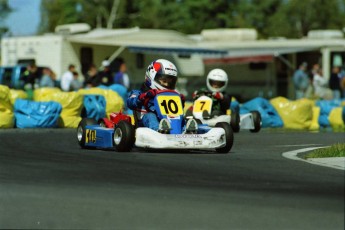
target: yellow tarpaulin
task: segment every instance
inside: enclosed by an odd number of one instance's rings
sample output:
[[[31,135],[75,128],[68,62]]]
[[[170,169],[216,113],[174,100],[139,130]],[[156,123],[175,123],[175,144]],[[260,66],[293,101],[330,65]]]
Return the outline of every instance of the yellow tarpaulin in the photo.
[[[14,119],[13,106],[10,99],[10,90],[7,86],[1,85],[0,86],[0,128],[13,128],[14,126]]]
[[[331,126],[334,129],[344,129],[345,127],[344,120],[343,122],[342,115],[342,107],[335,107],[337,108],[333,108],[330,113],[328,118]]]
[[[278,97],[270,100],[270,102],[276,110],[283,121],[285,128],[294,129],[310,129],[312,127],[313,113],[314,101],[306,99],[300,99],[295,101],[291,101],[283,97]]]
[[[320,107],[314,106],[313,107],[313,115],[310,127],[309,129],[312,130],[319,130],[320,128],[319,122],[318,121],[320,114],[320,109],[321,111]]]
[[[28,94],[23,90],[10,89],[10,99],[13,106],[14,104],[16,99],[28,99]]]

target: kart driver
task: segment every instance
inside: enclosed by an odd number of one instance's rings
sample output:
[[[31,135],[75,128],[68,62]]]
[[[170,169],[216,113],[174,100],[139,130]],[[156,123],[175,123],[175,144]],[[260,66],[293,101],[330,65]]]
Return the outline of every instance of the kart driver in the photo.
[[[206,84],[207,88],[202,88],[198,90],[193,93],[193,100],[195,100],[201,96],[204,95],[212,97],[213,101],[212,106],[211,113],[210,115],[206,109],[203,113],[203,118],[206,119],[216,116],[225,115],[230,107],[231,101],[231,97],[224,92],[226,88],[228,83],[228,75],[224,70],[220,69],[212,69],[208,74],[206,80]],[[188,109],[188,113],[192,113],[192,107]]]
[[[157,131],[161,133],[168,134],[171,128],[170,122],[164,118],[159,121],[156,114],[153,100],[156,95],[159,91],[166,90],[172,90],[176,91],[175,88],[177,81],[178,77],[178,73],[177,69],[175,65],[169,61],[164,59],[159,59],[152,62],[148,67],[146,71],[145,77],[145,81],[142,85],[140,90],[131,90],[127,99],[127,105],[130,109],[142,112],[142,118],[141,118],[143,126],[150,128]],[[194,133],[197,129],[197,122],[193,119],[188,119],[185,130],[186,133]],[[150,111],[146,111],[144,104],[145,100],[148,100],[147,106]],[[180,93],[183,107],[185,102],[184,96]]]

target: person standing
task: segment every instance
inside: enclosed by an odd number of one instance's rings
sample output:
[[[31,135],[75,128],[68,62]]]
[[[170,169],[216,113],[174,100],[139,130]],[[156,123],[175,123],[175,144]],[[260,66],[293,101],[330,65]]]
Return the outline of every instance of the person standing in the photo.
[[[96,87],[100,84],[100,80],[97,74],[97,69],[95,65],[93,63],[89,68],[88,72],[86,74],[86,79],[84,83],[84,86],[87,88]]]
[[[318,72],[314,72],[313,80],[314,92],[316,97],[319,98],[328,100],[332,98],[332,93],[328,87],[328,80],[323,77],[321,68],[316,71]]]
[[[329,82],[329,86],[333,93],[333,99],[340,99],[341,95],[341,88],[340,84],[341,76],[341,70],[339,66],[335,66],[332,68],[332,72],[330,76]]]
[[[35,63],[32,63],[28,65],[23,77],[24,77],[24,89],[27,90],[33,90],[39,87],[39,83],[41,76],[40,71],[39,73],[38,68]]]
[[[73,73],[72,71],[73,77],[73,78],[70,85],[70,90],[68,91],[77,91],[83,87],[83,82],[79,80],[79,76],[78,72],[74,71]]]
[[[54,72],[49,68],[44,68],[42,72],[43,72],[43,75],[40,81],[40,87],[55,87],[55,83],[56,77]]]
[[[122,85],[128,89],[129,89],[130,83],[129,78],[127,72],[127,68],[126,64],[123,59],[118,58],[118,71],[115,73],[114,78],[114,84],[118,84]]]
[[[295,72],[293,76],[293,81],[295,89],[295,99],[299,99],[305,97],[305,94],[307,89],[310,84],[310,81],[307,72],[307,66],[308,66],[306,62],[303,62]]]
[[[102,70],[98,72],[98,76],[100,80],[100,84],[107,86],[109,86],[113,84],[113,79],[112,74],[110,68],[110,62],[108,60],[104,60],[102,63]]]
[[[72,83],[73,77],[73,72],[77,71],[75,69],[75,65],[71,64],[68,66],[68,70],[62,75],[61,80],[61,88],[62,90],[67,92],[70,91],[71,81]]]

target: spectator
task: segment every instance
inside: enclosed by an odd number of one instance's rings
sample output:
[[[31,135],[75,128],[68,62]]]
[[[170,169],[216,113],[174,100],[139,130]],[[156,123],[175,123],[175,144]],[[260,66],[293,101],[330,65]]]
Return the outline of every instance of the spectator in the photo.
[[[28,90],[34,89],[39,87],[39,83],[41,75],[39,72],[37,67],[35,63],[32,63],[28,65],[23,77],[24,77],[24,87],[27,91]]]
[[[68,70],[62,75],[61,80],[61,88],[62,90],[68,92],[66,91],[70,91],[71,82],[73,81],[73,72],[77,71],[76,70],[75,65],[71,64],[68,66]]]
[[[124,86],[128,89],[129,89],[130,83],[129,78],[127,72],[127,68],[126,64],[123,59],[119,58],[118,61],[118,70],[115,74],[114,77],[114,81],[112,81],[116,84],[119,84]]]
[[[108,60],[104,60],[102,63],[102,68],[103,68],[100,72],[99,70],[98,76],[102,85],[109,86],[113,84],[113,79],[112,74],[110,70],[110,62]]]
[[[40,87],[55,87],[55,83],[56,77],[55,73],[49,68],[44,68],[43,71],[43,75],[40,81]]]
[[[92,64],[89,69],[87,73],[86,74],[86,79],[84,83],[84,86],[87,88],[96,87],[100,84],[100,80],[97,74],[97,69],[95,65],[93,64]]]
[[[73,78],[70,84],[70,87],[69,91],[76,91],[82,88],[83,84],[84,83],[79,80],[79,75],[75,70],[73,73],[72,71],[73,77]]]
[[[342,90],[342,98],[345,98],[345,75],[343,76],[342,76],[340,84],[340,86]]]
[[[330,89],[328,87],[328,83],[327,79],[324,78],[322,74],[322,70],[318,68],[317,72],[314,72],[313,83],[313,84],[315,91],[315,95],[317,98],[326,99],[328,100],[332,98],[332,93]]]
[[[333,93],[333,99],[340,99],[341,95],[341,88],[340,84],[341,76],[341,70],[339,66],[335,66],[332,68],[332,72],[330,76],[329,82],[329,86]]]
[[[310,85],[310,81],[308,75],[306,71],[307,69],[307,63],[305,62],[303,62],[295,72],[293,76],[293,81],[295,89],[295,95],[296,99],[299,99],[305,97],[306,92],[309,85]]]

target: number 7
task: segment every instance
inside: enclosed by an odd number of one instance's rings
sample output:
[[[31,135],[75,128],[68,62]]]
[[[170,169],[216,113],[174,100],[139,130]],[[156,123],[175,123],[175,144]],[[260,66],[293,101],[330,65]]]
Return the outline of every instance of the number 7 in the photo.
[[[203,110],[203,108],[206,102],[204,101],[199,102],[202,104],[200,110]]]

